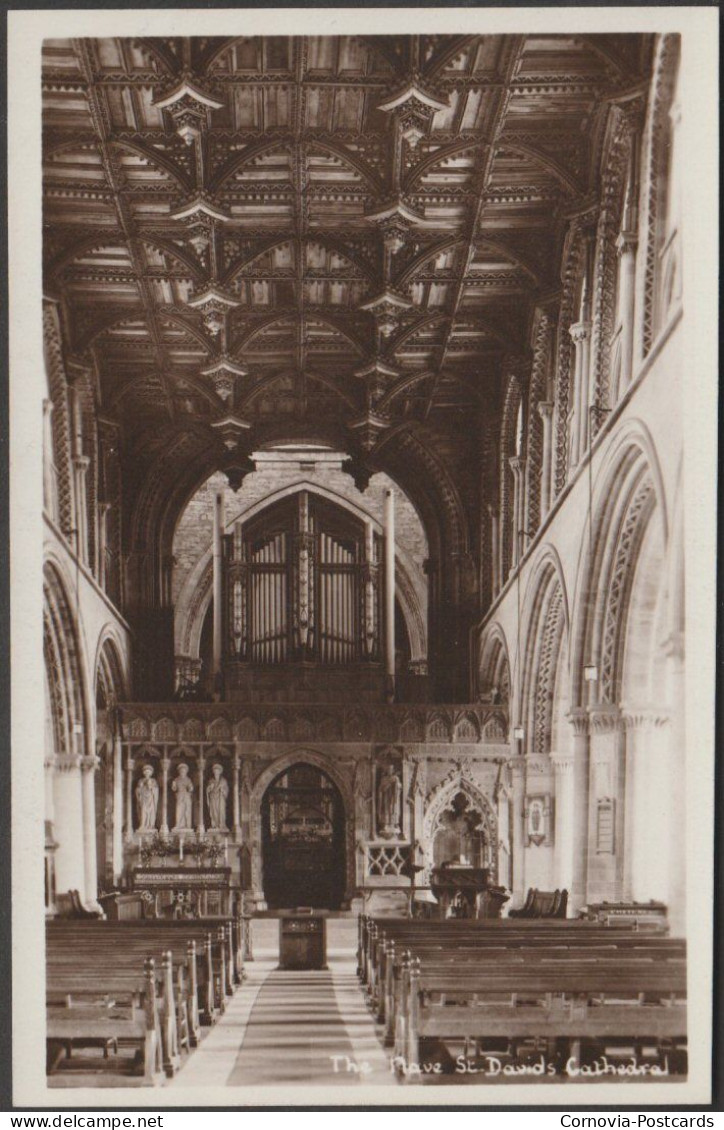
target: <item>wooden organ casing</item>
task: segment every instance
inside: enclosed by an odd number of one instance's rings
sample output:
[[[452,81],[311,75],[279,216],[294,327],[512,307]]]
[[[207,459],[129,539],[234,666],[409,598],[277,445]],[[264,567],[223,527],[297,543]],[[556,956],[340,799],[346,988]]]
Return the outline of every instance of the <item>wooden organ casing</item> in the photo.
[[[381,664],[381,638],[384,628],[380,579],[382,540],[370,524],[311,492],[303,491],[277,502],[247,522],[238,521],[224,538],[225,664],[264,667],[303,663],[331,667]]]

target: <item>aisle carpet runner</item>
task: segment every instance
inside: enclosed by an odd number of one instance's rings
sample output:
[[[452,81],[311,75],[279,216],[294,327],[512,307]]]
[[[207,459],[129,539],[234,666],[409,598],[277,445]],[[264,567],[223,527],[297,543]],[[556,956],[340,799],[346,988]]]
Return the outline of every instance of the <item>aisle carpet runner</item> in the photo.
[[[335,984],[343,991],[353,990],[363,1011],[362,997],[353,974],[349,975],[350,986],[346,986],[347,977],[337,972],[274,971],[269,974],[260,989],[251,1011],[242,1045],[226,1085],[268,1085],[312,1083],[320,1085],[357,1085],[362,1081],[358,1074],[347,1070],[346,1056],[354,1061],[356,1055],[345,1022],[340,1014]],[[333,1057],[337,1057],[336,1070]]]

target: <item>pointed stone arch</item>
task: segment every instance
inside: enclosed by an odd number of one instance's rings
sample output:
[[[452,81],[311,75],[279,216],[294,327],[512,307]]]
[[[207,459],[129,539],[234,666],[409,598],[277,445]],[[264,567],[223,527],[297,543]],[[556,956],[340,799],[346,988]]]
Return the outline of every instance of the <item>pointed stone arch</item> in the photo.
[[[593,518],[592,561],[582,552],[577,588],[575,627],[571,657],[572,703],[584,704],[583,666],[589,661],[598,666],[597,696],[601,703],[616,706],[620,704],[627,621],[637,564],[649,523],[657,521],[662,557],[668,548],[668,521],[663,480],[655,448],[647,429],[639,420],[627,421],[613,440],[608,457],[596,478],[593,490]]]
[[[118,637],[113,625],[107,624],[102,631],[98,641],[94,666],[94,684],[96,701],[100,693],[107,707],[121,702],[129,698],[129,678],[126,651]]]
[[[68,756],[81,756],[85,755],[90,714],[87,688],[85,678],[85,662],[80,635],[80,628],[73,613],[69,595],[69,586],[62,573],[52,561],[46,561],[43,568],[44,610],[44,639],[46,670],[49,674],[51,705],[62,708],[66,735],[65,750]]]
[[[523,659],[521,719],[525,732],[528,752],[545,755],[551,752],[555,698],[563,695],[567,700],[567,684],[563,683],[566,653],[565,643],[568,633],[568,605],[565,583],[559,559],[553,547],[546,547],[540,560],[534,568],[528,588],[523,618],[523,637],[526,642]]]
[[[485,629],[479,647],[478,698],[490,698],[494,688],[498,689],[501,704],[506,704],[510,701],[511,681],[511,672],[508,643],[504,631],[500,625],[494,622]]]
[[[306,764],[316,767],[332,781],[339,791],[343,804],[345,823],[345,890],[344,901],[348,902],[354,895],[356,880],[355,807],[352,776],[346,768],[342,769],[338,761],[305,746],[301,746],[280,756],[268,764],[253,783],[249,799],[252,886],[256,898],[263,898],[262,824],[262,801],[267,790],[276,778],[296,764]]]
[[[199,658],[202,627],[212,600],[212,569],[211,546],[198,559],[176,600],[175,621],[176,654]],[[425,661],[428,655],[428,637],[424,605],[414,579],[414,565],[399,545],[396,551],[396,597],[405,622],[411,649],[411,661]],[[367,511],[336,491],[305,478],[265,495],[236,516],[246,522],[285,497],[305,491],[317,495],[354,514],[360,520],[371,524],[376,533],[382,534],[382,526]]]

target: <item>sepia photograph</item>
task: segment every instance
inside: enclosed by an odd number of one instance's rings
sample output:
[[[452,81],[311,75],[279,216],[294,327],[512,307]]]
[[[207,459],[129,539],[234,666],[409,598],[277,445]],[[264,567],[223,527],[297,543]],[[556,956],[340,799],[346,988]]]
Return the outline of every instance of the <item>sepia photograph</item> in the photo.
[[[708,1101],[710,1060],[716,428],[716,262],[697,257],[705,224],[716,256],[716,12],[647,8],[623,10],[161,11],[14,13],[11,40],[10,188],[13,637],[15,1100],[58,1107],[427,1104],[659,1104]],[[711,81],[711,106],[701,105],[702,74]]]

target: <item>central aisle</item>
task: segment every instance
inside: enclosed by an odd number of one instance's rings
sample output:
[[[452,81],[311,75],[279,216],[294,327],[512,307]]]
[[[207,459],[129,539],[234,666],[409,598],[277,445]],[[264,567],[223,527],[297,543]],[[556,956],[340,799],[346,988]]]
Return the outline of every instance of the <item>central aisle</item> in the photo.
[[[329,1086],[356,1086],[367,1083],[376,1085],[394,1083],[387,1058],[379,1042],[356,975],[356,957],[348,948],[330,952],[328,971],[279,971],[275,951],[270,948],[254,949],[261,959],[245,965],[246,980],[228,1005],[226,1013],[208,1033],[168,1086],[173,1087],[208,1086],[260,1086],[311,1084]]]

